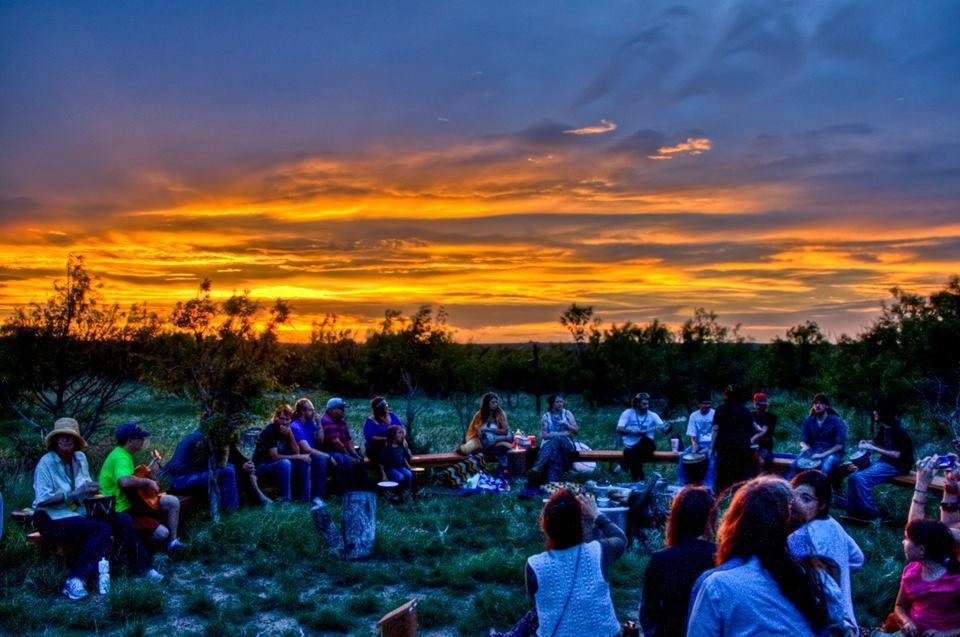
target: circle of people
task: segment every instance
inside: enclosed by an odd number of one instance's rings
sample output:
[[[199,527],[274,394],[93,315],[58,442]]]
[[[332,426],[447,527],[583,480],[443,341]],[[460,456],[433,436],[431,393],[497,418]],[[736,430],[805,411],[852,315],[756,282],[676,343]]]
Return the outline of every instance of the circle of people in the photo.
[[[666,548],[654,554],[646,570],[639,614],[645,635],[841,635],[857,630],[849,573],[864,564],[863,552],[829,513],[838,478],[854,469],[843,464],[847,427],[824,394],[817,394],[801,427],[800,452],[784,478],[756,475],[773,464],[773,437],[777,422],[764,393],[753,395],[754,410],[747,409],[733,387],[715,410],[709,396],[701,396],[686,426],[690,444],[679,453],[678,480],[700,483],[685,486],[673,500],[667,525]],[[160,582],[164,576],[152,567],[152,550],[178,551],[185,546],[178,536],[180,499],[159,492],[158,476],[169,478],[173,494],[205,497],[214,466],[221,509],[230,510],[239,506],[241,492],[253,502],[270,503],[260,486],[270,482],[282,500],[308,501],[326,496],[328,473],[338,493],[367,485],[365,462],[349,432],[345,400],[331,397],[320,417],[309,399],[301,398],[293,407],[281,405],[257,436],[252,460],[245,457],[236,443],[212,451],[199,428],[184,438],[162,470],[156,452],[149,466],[133,466],[150,433],[132,422],[116,429],[116,446],[105,459],[97,482],[91,478],[77,421],[61,417],[45,439],[46,451],[34,471],[34,523],[43,538],[80,544],[62,591],[69,599],[81,599],[101,557],[110,556],[133,576]],[[599,511],[592,497],[561,489],[546,502],[540,519],[548,549],[526,562],[526,587],[536,606],[506,635],[621,635],[610,596],[608,570],[627,547],[623,530]],[[926,496],[940,459],[936,456],[920,461],[903,545],[907,561],[894,610],[884,627],[908,636],[960,637],[960,517],[956,468],[946,471],[940,520],[925,519]],[[871,496],[873,486],[910,471],[914,461],[913,446],[890,401],[874,412],[879,427],[873,440],[859,441],[858,450],[879,460],[852,473],[841,503],[850,515],[869,520],[881,515]],[[382,396],[374,396],[363,429],[365,454],[383,478],[409,490],[414,482],[404,425]],[[561,395],[553,395],[541,419],[540,446],[527,483],[560,482],[578,454],[572,440],[580,428]],[[650,396],[640,392],[619,418],[616,428],[624,447],[620,466],[638,481],[656,449],[654,434],[670,428],[650,407]],[[516,444],[497,394],[485,393],[457,453],[503,455]],[[113,497],[113,513],[102,520],[86,514],[84,501],[93,497]]]

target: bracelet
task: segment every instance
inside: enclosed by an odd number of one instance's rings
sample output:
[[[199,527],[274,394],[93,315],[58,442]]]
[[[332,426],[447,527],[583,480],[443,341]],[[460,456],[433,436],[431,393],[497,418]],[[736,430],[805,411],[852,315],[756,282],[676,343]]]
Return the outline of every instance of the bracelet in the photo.
[[[915,498],[913,498],[912,502],[918,504],[923,505],[927,504],[925,500],[918,500]]]
[[[960,511],[960,503],[950,503],[942,502],[939,507],[945,512],[955,512]]]

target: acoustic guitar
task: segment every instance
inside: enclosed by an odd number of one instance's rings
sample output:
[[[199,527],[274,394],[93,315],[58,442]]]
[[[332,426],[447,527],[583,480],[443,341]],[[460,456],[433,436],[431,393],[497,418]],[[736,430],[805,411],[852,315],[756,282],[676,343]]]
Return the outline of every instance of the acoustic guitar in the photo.
[[[148,478],[156,481],[156,476],[152,468],[162,469],[162,458],[159,451],[155,450],[151,453],[153,457],[149,465],[140,465],[135,468],[133,475],[138,478]],[[155,510],[159,510],[159,501],[161,494],[158,490],[148,486],[136,488],[136,496],[150,509]]]

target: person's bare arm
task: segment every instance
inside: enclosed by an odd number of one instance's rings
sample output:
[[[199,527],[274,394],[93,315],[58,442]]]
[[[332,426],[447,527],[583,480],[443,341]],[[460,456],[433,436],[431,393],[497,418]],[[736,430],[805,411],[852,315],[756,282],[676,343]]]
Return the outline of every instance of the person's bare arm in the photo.
[[[926,499],[930,484],[933,478],[938,456],[934,455],[923,459],[917,465],[915,488],[908,516],[908,522],[925,519],[926,515]]]
[[[945,481],[942,503],[947,508],[941,507],[940,521],[951,529],[955,537],[960,530],[960,511],[955,510],[949,511],[947,509],[954,509],[958,501],[958,481],[957,470],[945,472],[944,483]]]
[[[813,454],[812,458],[819,459],[826,458],[837,453],[841,452],[843,449],[843,445],[835,445],[824,451],[819,453]]]
[[[905,637],[919,637],[916,626],[910,618],[909,613],[910,602],[905,593],[902,583],[901,583],[894,609],[894,613],[901,624],[901,631]]]
[[[130,488],[149,487],[155,490],[159,491],[159,486],[155,480],[148,478],[139,478],[133,475],[129,475],[119,478],[117,481],[117,485],[121,488]]]
[[[568,411],[569,419],[568,427],[569,435],[573,436],[579,433],[579,427],[573,414]]]

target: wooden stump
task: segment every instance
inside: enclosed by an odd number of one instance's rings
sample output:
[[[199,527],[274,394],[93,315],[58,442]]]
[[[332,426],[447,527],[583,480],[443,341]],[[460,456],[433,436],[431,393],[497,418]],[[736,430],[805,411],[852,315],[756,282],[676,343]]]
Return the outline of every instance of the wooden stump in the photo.
[[[339,554],[343,548],[343,540],[339,530],[331,518],[328,507],[320,500],[316,505],[311,508],[311,515],[315,527],[318,533],[326,544],[329,552]]]
[[[345,558],[354,560],[368,557],[373,554],[375,543],[376,519],[376,494],[368,491],[353,491],[342,495],[342,503],[343,517],[342,526]]]
[[[518,448],[510,450],[507,454],[507,466],[510,477],[518,477],[526,474],[527,464],[527,448]]]
[[[381,629],[381,637],[418,637],[418,622],[416,610],[416,605],[419,600],[419,596],[390,612],[378,621],[378,625]]]

